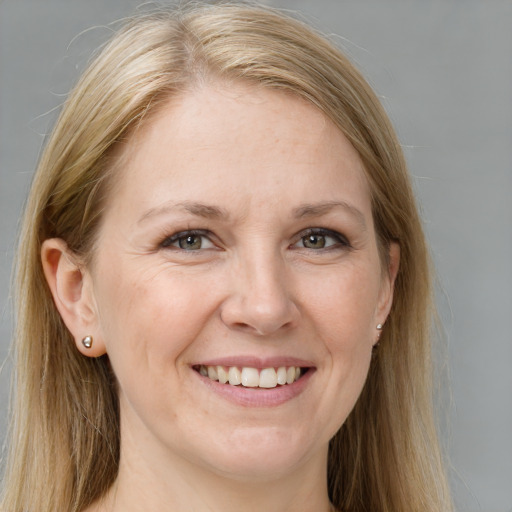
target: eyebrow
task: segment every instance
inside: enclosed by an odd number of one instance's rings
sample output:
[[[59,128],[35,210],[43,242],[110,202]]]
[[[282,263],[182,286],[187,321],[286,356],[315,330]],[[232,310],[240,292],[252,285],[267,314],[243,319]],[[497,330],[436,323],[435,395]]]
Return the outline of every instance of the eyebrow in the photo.
[[[141,223],[150,218],[156,216],[169,213],[177,210],[181,210],[203,218],[222,220],[229,220],[229,213],[225,209],[212,205],[189,201],[175,203],[168,203],[148,210],[139,218],[138,223]],[[304,204],[294,209],[292,213],[295,218],[305,218],[322,216],[327,214],[336,209],[343,209],[356,218],[357,222],[361,225],[363,229],[366,229],[366,223],[364,215],[361,211],[349,203],[342,201],[327,201],[329,202],[312,203]]]
[[[176,203],[167,203],[161,206],[149,209],[139,218],[138,223],[141,223],[150,218],[159,215],[165,214],[177,210],[181,210],[203,218],[210,218],[221,220],[227,220],[229,216],[228,212],[222,208],[216,206],[200,203],[188,201]]]
[[[327,201],[329,202],[324,202],[302,205],[294,210],[293,213],[296,218],[305,218],[325,215],[336,209],[343,209],[356,218],[357,222],[361,225],[363,229],[366,229],[366,223],[364,214],[356,207],[344,201]]]

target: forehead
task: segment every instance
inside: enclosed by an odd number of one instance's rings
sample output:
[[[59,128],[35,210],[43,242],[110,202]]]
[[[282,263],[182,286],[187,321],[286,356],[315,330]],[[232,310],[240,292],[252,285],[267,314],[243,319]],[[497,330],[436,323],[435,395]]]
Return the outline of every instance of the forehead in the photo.
[[[362,163],[356,151],[339,129],[316,107],[295,95],[250,84],[229,82],[202,86],[171,100],[131,135],[119,153],[118,165],[120,172],[115,196],[132,195],[132,206],[153,206],[174,196],[179,200],[203,200],[209,204],[227,201],[233,206],[265,202],[268,206],[273,201],[284,205],[293,201],[294,196],[306,201],[308,196],[325,201],[337,201],[340,195],[370,205],[368,188]]]

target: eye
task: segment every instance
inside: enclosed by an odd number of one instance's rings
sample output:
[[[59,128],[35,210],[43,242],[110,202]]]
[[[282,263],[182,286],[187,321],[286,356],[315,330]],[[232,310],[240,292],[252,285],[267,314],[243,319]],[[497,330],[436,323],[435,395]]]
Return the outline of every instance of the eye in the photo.
[[[349,243],[345,237],[339,233],[321,228],[312,228],[302,233],[300,240],[294,245],[297,247],[315,250],[328,249],[338,247],[350,247]]]
[[[166,248],[173,248],[188,251],[196,251],[202,249],[210,249],[216,247],[208,237],[208,232],[201,230],[192,230],[190,231],[186,231],[180,232],[168,237],[161,243],[161,247]]]

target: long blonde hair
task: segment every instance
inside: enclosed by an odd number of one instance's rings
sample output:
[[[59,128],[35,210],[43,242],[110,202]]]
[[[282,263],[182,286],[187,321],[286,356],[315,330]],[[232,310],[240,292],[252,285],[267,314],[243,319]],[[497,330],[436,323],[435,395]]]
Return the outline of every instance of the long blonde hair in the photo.
[[[306,25],[273,9],[240,3],[193,4],[178,10],[163,9],[128,20],[90,65],[67,100],[37,170],[27,204],[20,237],[16,269],[15,396],[10,434],[10,449],[2,508],[9,512],[80,511],[105,494],[116,478],[119,458],[119,416],[115,382],[106,356],[96,359],[82,357],[57,312],[43,274],[40,258],[41,243],[47,238],[59,237],[84,258],[91,256],[113,172],[110,160],[113,150],[142,119],[149,119],[164,101],[187,90],[194,83],[220,77],[253,82],[301,96],[321,109],[350,140],[363,161],[371,191],[374,220],[384,259],[391,240],[400,244],[401,263],[395,286],[395,300],[378,349],[373,358],[367,382],[353,412],[330,443],[328,477],[330,498],[339,510],[354,512],[447,512],[452,509],[432,415],[429,330],[432,312],[428,254],[404,159],[397,138],[380,103],[366,81],[337,48]]]

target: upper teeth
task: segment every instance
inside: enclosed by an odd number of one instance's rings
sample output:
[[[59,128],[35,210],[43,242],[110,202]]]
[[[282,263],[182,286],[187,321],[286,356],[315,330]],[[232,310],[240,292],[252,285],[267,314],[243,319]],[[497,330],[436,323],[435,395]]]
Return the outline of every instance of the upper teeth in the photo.
[[[260,370],[250,367],[239,368],[234,366],[230,367],[218,366],[209,366],[201,365],[198,370],[203,376],[207,376],[212,380],[222,383],[228,383],[235,386],[240,385],[247,387],[274,388],[279,385],[291,384],[299,378],[301,374],[301,368],[292,366],[291,367],[265,368]]]

